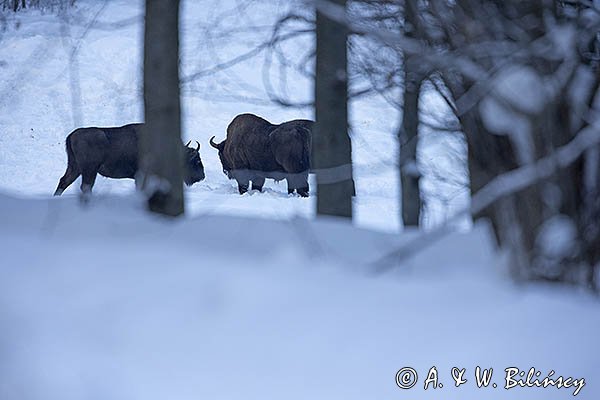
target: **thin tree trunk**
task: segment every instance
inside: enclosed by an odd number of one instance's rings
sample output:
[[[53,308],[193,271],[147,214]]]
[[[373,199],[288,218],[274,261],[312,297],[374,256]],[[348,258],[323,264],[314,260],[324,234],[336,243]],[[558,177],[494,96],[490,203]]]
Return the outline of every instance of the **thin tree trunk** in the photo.
[[[351,144],[348,134],[347,85],[347,30],[345,26],[331,20],[317,11],[316,36],[317,40],[315,96],[316,110],[316,124],[313,136],[313,151],[311,165],[317,176],[317,214],[338,216],[352,218],[352,197],[354,190],[352,175]],[[334,0],[333,2],[345,7],[347,0]]]
[[[401,126],[398,135],[400,146],[399,158],[400,174],[400,185],[402,204],[402,220],[404,226],[419,226],[421,206],[421,199],[419,182],[420,178],[417,161],[418,132],[419,124],[419,103],[420,91],[423,77],[414,59],[404,56],[404,67],[403,113]],[[417,0],[407,0],[405,4],[405,36],[410,37],[417,37],[420,26],[418,18]]]
[[[145,128],[140,139],[140,153],[141,187],[148,197],[148,206],[151,211],[171,216],[176,216],[184,213],[183,190],[183,161],[181,135],[179,79],[179,31],[178,27],[179,9],[179,0],[146,0],[146,10],[144,48],[144,80]]]
[[[400,149],[399,161],[401,182],[402,200],[402,219],[404,226],[418,226],[420,220],[421,202],[419,181],[420,179],[420,173],[418,169],[417,160],[418,130],[419,120],[418,109],[421,81],[412,72],[408,71],[405,75],[404,102],[402,122],[401,128],[399,133]]]

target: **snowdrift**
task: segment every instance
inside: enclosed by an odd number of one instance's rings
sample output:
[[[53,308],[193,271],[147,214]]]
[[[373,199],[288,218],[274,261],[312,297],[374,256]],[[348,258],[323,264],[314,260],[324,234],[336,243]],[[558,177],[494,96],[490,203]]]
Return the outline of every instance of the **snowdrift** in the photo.
[[[288,222],[206,214],[173,222],[146,214],[135,197],[95,196],[89,207],[82,208],[76,198],[24,199],[0,194],[0,399],[105,399],[323,399],[408,398],[429,399],[564,399],[572,397],[574,388],[504,388],[504,368],[537,369],[543,378],[553,370],[559,375],[586,379],[578,398],[595,399],[600,394],[597,343],[600,315],[597,299],[565,289],[530,286],[516,287],[509,279],[483,225],[470,232],[450,235],[383,275],[373,274],[372,262],[418,233],[409,232],[399,236],[359,229],[335,220],[314,221],[298,218]],[[405,366],[414,368],[420,380],[412,389],[400,389],[395,383],[396,372]],[[499,388],[476,388],[475,367],[494,368],[493,380]],[[433,365],[437,370],[442,388],[424,390],[424,381]],[[455,389],[451,374],[452,367],[465,368],[468,382]]]

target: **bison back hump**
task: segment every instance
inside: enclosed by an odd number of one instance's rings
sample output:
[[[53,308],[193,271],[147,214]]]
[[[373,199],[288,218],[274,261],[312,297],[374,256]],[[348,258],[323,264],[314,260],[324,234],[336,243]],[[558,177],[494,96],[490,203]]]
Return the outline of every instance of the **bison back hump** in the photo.
[[[229,125],[227,129],[227,138],[224,151],[234,169],[256,171],[270,171],[278,168],[270,150],[269,133],[277,127],[266,120],[253,114],[242,114],[235,117]]]

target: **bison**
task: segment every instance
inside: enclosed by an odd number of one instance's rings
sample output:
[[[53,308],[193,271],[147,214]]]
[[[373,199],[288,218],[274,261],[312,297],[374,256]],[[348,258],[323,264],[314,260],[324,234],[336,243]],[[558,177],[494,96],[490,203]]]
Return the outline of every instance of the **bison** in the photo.
[[[228,127],[226,139],[218,144],[214,142],[214,135],[209,141],[211,146],[217,149],[224,173],[230,178],[237,181],[239,193],[242,194],[248,191],[251,182],[251,189],[262,191],[266,177],[278,181],[287,179],[289,195],[296,191],[301,197],[307,197],[309,192],[308,176],[310,167],[311,133],[313,121],[299,119],[275,125],[262,118],[252,114],[242,114],[235,117]]]
[[[66,137],[66,150],[68,159],[66,172],[60,180],[54,195],[61,195],[67,187],[82,175],[81,191],[85,194],[91,192],[97,174],[111,178],[135,178],[138,168],[138,141],[143,125],[139,123],[115,127],[100,128],[94,127],[76,129]],[[204,169],[199,152],[200,145],[198,142],[196,148],[189,147],[190,141],[185,146],[185,158],[184,181],[188,186],[205,179]]]

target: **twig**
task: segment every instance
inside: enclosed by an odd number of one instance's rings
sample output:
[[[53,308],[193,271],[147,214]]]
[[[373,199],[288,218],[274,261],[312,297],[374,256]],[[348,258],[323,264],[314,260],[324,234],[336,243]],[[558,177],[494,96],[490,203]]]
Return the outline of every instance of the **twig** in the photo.
[[[554,153],[535,162],[510,171],[498,176],[488,183],[471,198],[471,205],[458,212],[444,224],[434,230],[421,234],[401,247],[392,251],[373,263],[376,273],[381,273],[389,270],[402,261],[436,242],[452,231],[452,224],[465,216],[477,214],[500,199],[518,192],[534,184],[555,174],[558,170],[566,168],[578,159],[587,149],[600,144],[600,120],[597,119],[581,130],[569,143],[556,149]]]

